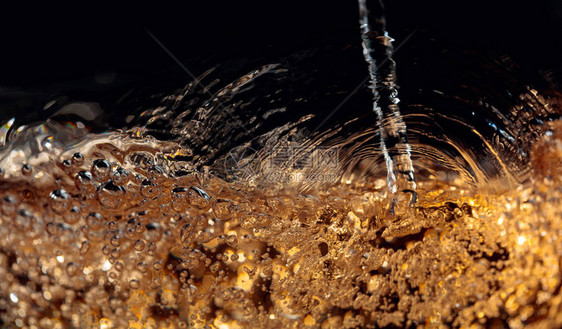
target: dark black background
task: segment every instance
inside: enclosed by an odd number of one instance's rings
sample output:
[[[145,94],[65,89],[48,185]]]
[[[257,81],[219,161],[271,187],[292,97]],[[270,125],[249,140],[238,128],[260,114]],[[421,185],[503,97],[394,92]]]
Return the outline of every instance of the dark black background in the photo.
[[[62,92],[69,90],[94,90],[102,93],[121,83],[148,80],[166,70],[179,70],[176,63],[150,38],[146,31],[151,32],[197,75],[209,67],[196,65],[203,61],[217,63],[223,60],[244,59],[271,61],[304,49],[329,46],[340,47],[360,45],[357,2],[353,1],[316,1],[269,1],[253,2],[231,1],[187,1],[180,3],[153,2],[141,5],[87,6],[59,8],[31,6],[3,10],[0,62],[0,86],[3,97],[10,93],[31,91]],[[415,29],[433,36],[445,44],[454,47],[479,51],[492,51],[500,55],[508,55],[529,71],[553,71],[556,78],[562,70],[559,59],[562,52],[562,4],[554,0],[543,0],[522,2],[504,1],[415,1],[393,0],[386,3],[387,9],[388,30],[399,42]],[[100,84],[94,77],[101,72],[115,74],[114,83]]]

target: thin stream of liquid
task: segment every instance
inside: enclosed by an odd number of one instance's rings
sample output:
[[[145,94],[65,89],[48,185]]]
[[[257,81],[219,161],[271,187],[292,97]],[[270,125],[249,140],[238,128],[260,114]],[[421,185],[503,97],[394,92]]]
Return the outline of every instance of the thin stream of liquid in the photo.
[[[367,0],[359,0],[363,53],[369,67],[370,81],[370,88],[373,94],[373,109],[377,117],[377,124],[380,135],[380,145],[385,161],[387,169],[387,185],[392,194],[402,190],[416,191],[416,185],[411,157],[411,151],[408,143],[407,130],[398,105],[399,101],[396,80],[396,64],[391,57],[393,52],[392,39],[385,29],[385,19],[383,15],[383,7],[379,0],[371,1],[367,7]]]

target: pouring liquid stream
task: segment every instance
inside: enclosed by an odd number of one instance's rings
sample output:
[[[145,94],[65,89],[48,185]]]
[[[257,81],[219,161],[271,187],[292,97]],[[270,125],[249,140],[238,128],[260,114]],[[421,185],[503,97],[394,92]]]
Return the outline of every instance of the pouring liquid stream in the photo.
[[[363,53],[368,66],[370,81],[369,87],[373,94],[373,109],[377,118],[377,125],[380,136],[380,147],[382,151],[387,169],[387,183],[389,191],[395,195],[390,211],[394,211],[399,198],[398,193],[408,193],[412,195],[408,204],[413,205],[417,198],[414,170],[411,158],[411,150],[408,143],[407,128],[400,112],[396,78],[396,64],[392,57],[394,49],[392,44],[394,40],[387,34],[382,2],[378,0],[369,1],[365,0],[359,0],[360,19]]]

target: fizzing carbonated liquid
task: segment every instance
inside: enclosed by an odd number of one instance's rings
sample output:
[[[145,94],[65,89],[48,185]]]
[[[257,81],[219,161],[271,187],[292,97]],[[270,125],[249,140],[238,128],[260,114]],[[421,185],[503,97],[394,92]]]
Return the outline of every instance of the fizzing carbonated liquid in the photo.
[[[0,130],[0,323],[5,328],[361,328],[438,327],[544,328],[562,326],[562,219],[562,125],[559,93],[542,94],[530,87],[518,93],[518,102],[505,112],[489,104],[437,94],[467,113],[473,121],[427,106],[420,111],[399,111],[393,60],[379,72],[376,65],[393,52],[383,26],[376,36],[369,30],[366,3],[360,2],[367,63],[375,99],[376,124],[343,136],[342,129],[356,120],[307,136],[309,114],[262,132],[258,125],[288,110],[282,107],[267,108],[253,117],[244,108],[252,102],[244,94],[251,86],[265,84],[264,77],[282,74],[287,69],[276,64],[259,67],[206,97],[208,90],[196,92],[197,81],[156,101],[156,105],[126,119],[128,128],[100,133],[89,132],[84,120],[63,121],[54,119],[18,127],[9,119]],[[96,113],[91,104],[77,102],[62,105],[58,113]],[[397,194],[406,189],[418,198],[405,208],[397,209]],[[240,136],[257,136],[233,146]],[[455,138],[456,131],[470,142]]]

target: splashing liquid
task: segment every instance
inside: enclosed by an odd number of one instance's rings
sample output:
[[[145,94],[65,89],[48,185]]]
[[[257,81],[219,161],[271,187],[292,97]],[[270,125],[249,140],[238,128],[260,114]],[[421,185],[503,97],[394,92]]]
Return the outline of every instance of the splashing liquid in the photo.
[[[0,326],[10,328],[390,328],[402,327],[547,328],[562,327],[562,220],[562,109],[557,92],[544,96],[534,89],[507,89],[516,101],[505,106],[506,116],[489,104],[455,96],[451,91],[438,95],[449,98],[456,115],[466,109],[473,121],[465,122],[458,117],[426,106],[416,113],[411,106],[404,116],[410,130],[412,153],[417,168],[415,186],[404,125],[398,111],[393,68],[384,68],[373,77],[382,123],[377,127],[352,126],[361,120],[354,118],[320,136],[307,139],[306,124],[313,116],[299,114],[293,121],[279,119],[297,103],[284,104],[285,92],[269,80],[281,81],[288,68],[277,64],[260,67],[221,86],[215,94],[195,89],[196,81],[177,91],[144,99],[138,116],[124,129],[92,133],[82,122],[99,112],[93,104],[60,104],[64,114],[79,113],[80,121],[62,123],[52,116],[45,122],[22,126],[10,118],[0,132]],[[418,202],[401,216],[389,216],[394,198],[392,188],[417,190]],[[379,22],[377,26],[378,39],[367,33],[368,56],[380,64],[389,53],[389,40]],[[314,188],[298,189],[283,179],[311,174]],[[342,162],[327,162],[320,168],[308,166],[322,153]],[[520,178],[513,189],[493,190],[485,184],[513,184],[508,175]],[[469,143],[454,134],[459,126],[477,137]],[[380,170],[390,158],[392,177]],[[325,173],[336,173],[336,179],[326,180]],[[383,141],[377,150],[372,140]],[[268,176],[275,169],[280,176]],[[335,144],[342,153],[333,152]]]
[[[367,7],[367,0],[359,0],[360,18],[362,37],[363,53],[369,69],[370,79],[370,88],[373,94],[373,110],[376,114],[378,130],[380,135],[380,145],[387,169],[387,182],[389,190],[393,193],[405,190],[415,194],[416,186],[410,148],[408,142],[407,129],[399,109],[399,101],[396,80],[396,62],[392,59],[393,49],[392,43],[394,40],[387,34],[382,2],[378,0],[372,0]]]

